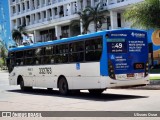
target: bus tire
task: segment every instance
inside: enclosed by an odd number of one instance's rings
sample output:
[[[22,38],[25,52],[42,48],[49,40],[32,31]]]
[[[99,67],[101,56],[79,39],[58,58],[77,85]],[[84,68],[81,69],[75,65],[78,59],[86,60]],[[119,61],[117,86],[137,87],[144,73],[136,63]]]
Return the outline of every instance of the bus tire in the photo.
[[[48,91],[52,91],[54,89],[52,88],[47,88]]]
[[[70,90],[71,94],[80,94],[80,90],[71,90],[71,92]]]
[[[89,90],[88,90],[90,94],[93,94],[98,95],[103,94],[101,93],[105,90],[103,89],[91,89]]]
[[[22,77],[20,77],[20,87],[23,92],[25,90],[24,81]]]
[[[29,86],[25,87],[25,90],[32,91],[34,89],[31,87],[27,87]]]
[[[60,94],[63,95],[67,95],[69,93],[67,80],[63,77],[60,77],[58,84]]]
[[[20,87],[22,91],[24,91],[28,90],[28,91],[32,90],[32,87],[28,87],[24,86],[24,81],[22,77],[20,77]]]

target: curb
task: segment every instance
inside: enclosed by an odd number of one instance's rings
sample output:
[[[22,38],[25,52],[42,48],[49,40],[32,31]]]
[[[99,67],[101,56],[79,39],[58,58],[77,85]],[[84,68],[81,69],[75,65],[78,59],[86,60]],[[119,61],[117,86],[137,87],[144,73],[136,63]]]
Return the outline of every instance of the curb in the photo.
[[[150,80],[150,85],[160,85],[160,80]]]
[[[150,84],[149,84],[145,86],[135,87],[130,89],[136,89],[149,90],[160,90],[160,80],[150,80]]]
[[[0,73],[8,73],[8,71],[6,70],[0,70]]]
[[[148,85],[146,86],[140,87],[136,87],[130,89],[134,89],[145,90],[160,90],[160,85]]]

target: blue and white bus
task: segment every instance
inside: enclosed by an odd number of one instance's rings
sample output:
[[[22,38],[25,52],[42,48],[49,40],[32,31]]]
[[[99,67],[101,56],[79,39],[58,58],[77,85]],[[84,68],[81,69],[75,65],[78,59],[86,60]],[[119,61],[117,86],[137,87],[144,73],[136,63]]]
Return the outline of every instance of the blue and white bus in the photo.
[[[23,46],[15,48],[10,49],[9,52],[7,61],[9,72],[9,81],[10,85],[20,85],[22,90],[29,89],[33,87],[42,87],[50,89],[58,88],[60,93],[64,95],[73,90],[89,90],[90,93],[102,93],[106,88],[123,87],[136,86],[149,84],[148,71],[148,49],[147,36],[146,32],[138,30],[126,29],[119,30],[115,30],[103,31],[74,37],[51,41],[33,44],[34,45]]]

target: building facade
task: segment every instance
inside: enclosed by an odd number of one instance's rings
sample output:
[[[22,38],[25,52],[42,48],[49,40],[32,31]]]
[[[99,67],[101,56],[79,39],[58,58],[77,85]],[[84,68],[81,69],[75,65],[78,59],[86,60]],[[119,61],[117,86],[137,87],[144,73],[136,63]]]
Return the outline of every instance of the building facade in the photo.
[[[86,6],[90,6],[94,7],[95,6],[100,2],[100,6],[102,10],[106,10],[110,11],[105,13],[106,20],[103,22],[102,26],[99,30],[115,29],[119,28],[123,28],[130,27],[130,24],[125,22],[125,21],[122,15],[125,9],[131,4],[138,3],[136,2],[141,2],[144,0],[9,0],[10,18],[10,24],[11,30],[15,29],[19,26],[25,26],[25,31],[33,35],[34,42],[41,42],[53,40],[63,38],[69,37],[81,34],[82,30],[82,26],[81,25],[71,26],[71,22],[74,20],[78,20],[79,16],[76,12],[82,11]],[[90,24],[89,29],[90,32],[94,32],[94,24]],[[20,43],[22,41],[16,41]]]

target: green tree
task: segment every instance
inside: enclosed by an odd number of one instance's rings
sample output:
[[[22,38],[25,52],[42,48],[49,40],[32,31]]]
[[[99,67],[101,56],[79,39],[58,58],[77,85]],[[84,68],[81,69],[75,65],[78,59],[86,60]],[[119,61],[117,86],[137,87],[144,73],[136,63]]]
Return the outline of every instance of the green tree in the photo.
[[[124,12],[124,16],[125,20],[130,21],[132,23],[132,27],[137,27],[145,29],[155,28],[154,29],[160,28],[160,1],[158,0],[145,0],[144,2],[138,3],[130,7]]]
[[[21,27],[20,25],[17,29],[13,29],[12,32],[12,38],[16,41],[14,42],[21,41],[22,41],[23,38],[22,35],[28,36],[29,35],[25,32],[24,28],[26,27],[23,25]]]
[[[100,6],[100,3],[98,3],[95,7],[87,6],[83,11],[76,13],[80,16],[80,20],[74,20],[71,22],[71,26],[75,25],[76,24],[82,23],[83,30],[82,34],[86,34],[89,30],[88,29],[89,26],[92,21],[94,22],[94,26],[96,33],[99,27],[100,28],[102,25],[102,20],[106,19],[105,18],[104,14],[103,13],[109,10],[102,10]]]
[[[0,68],[2,68],[4,64],[4,62],[2,58],[0,58]]]
[[[85,10],[88,14],[89,12],[89,14],[91,21],[95,22],[94,23],[94,26],[96,33],[99,27],[100,28],[102,25],[102,20],[106,19],[103,13],[109,11],[107,10],[102,10],[100,6],[101,3],[98,3],[95,7],[87,6]]]
[[[83,29],[83,30],[82,32],[81,30],[82,34],[86,34],[89,30],[88,29],[89,25],[92,20],[90,17],[90,14],[85,10],[82,11],[77,13],[79,15],[80,19],[81,20],[74,20],[71,22],[71,26],[79,25],[79,27],[81,22]]]
[[[82,34],[85,34],[89,31],[88,28],[92,20],[92,18],[90,18],[90,14],[88,13],[86,9],[81,12],[78,12],[78,13],[80,17],[80,22],[81,22],[83,27],[83,31]]]
[[[0,42],[0,67],[3,68],[1,67],[6,66],[6,63],[7,51],[5,44],[1,41]]]

